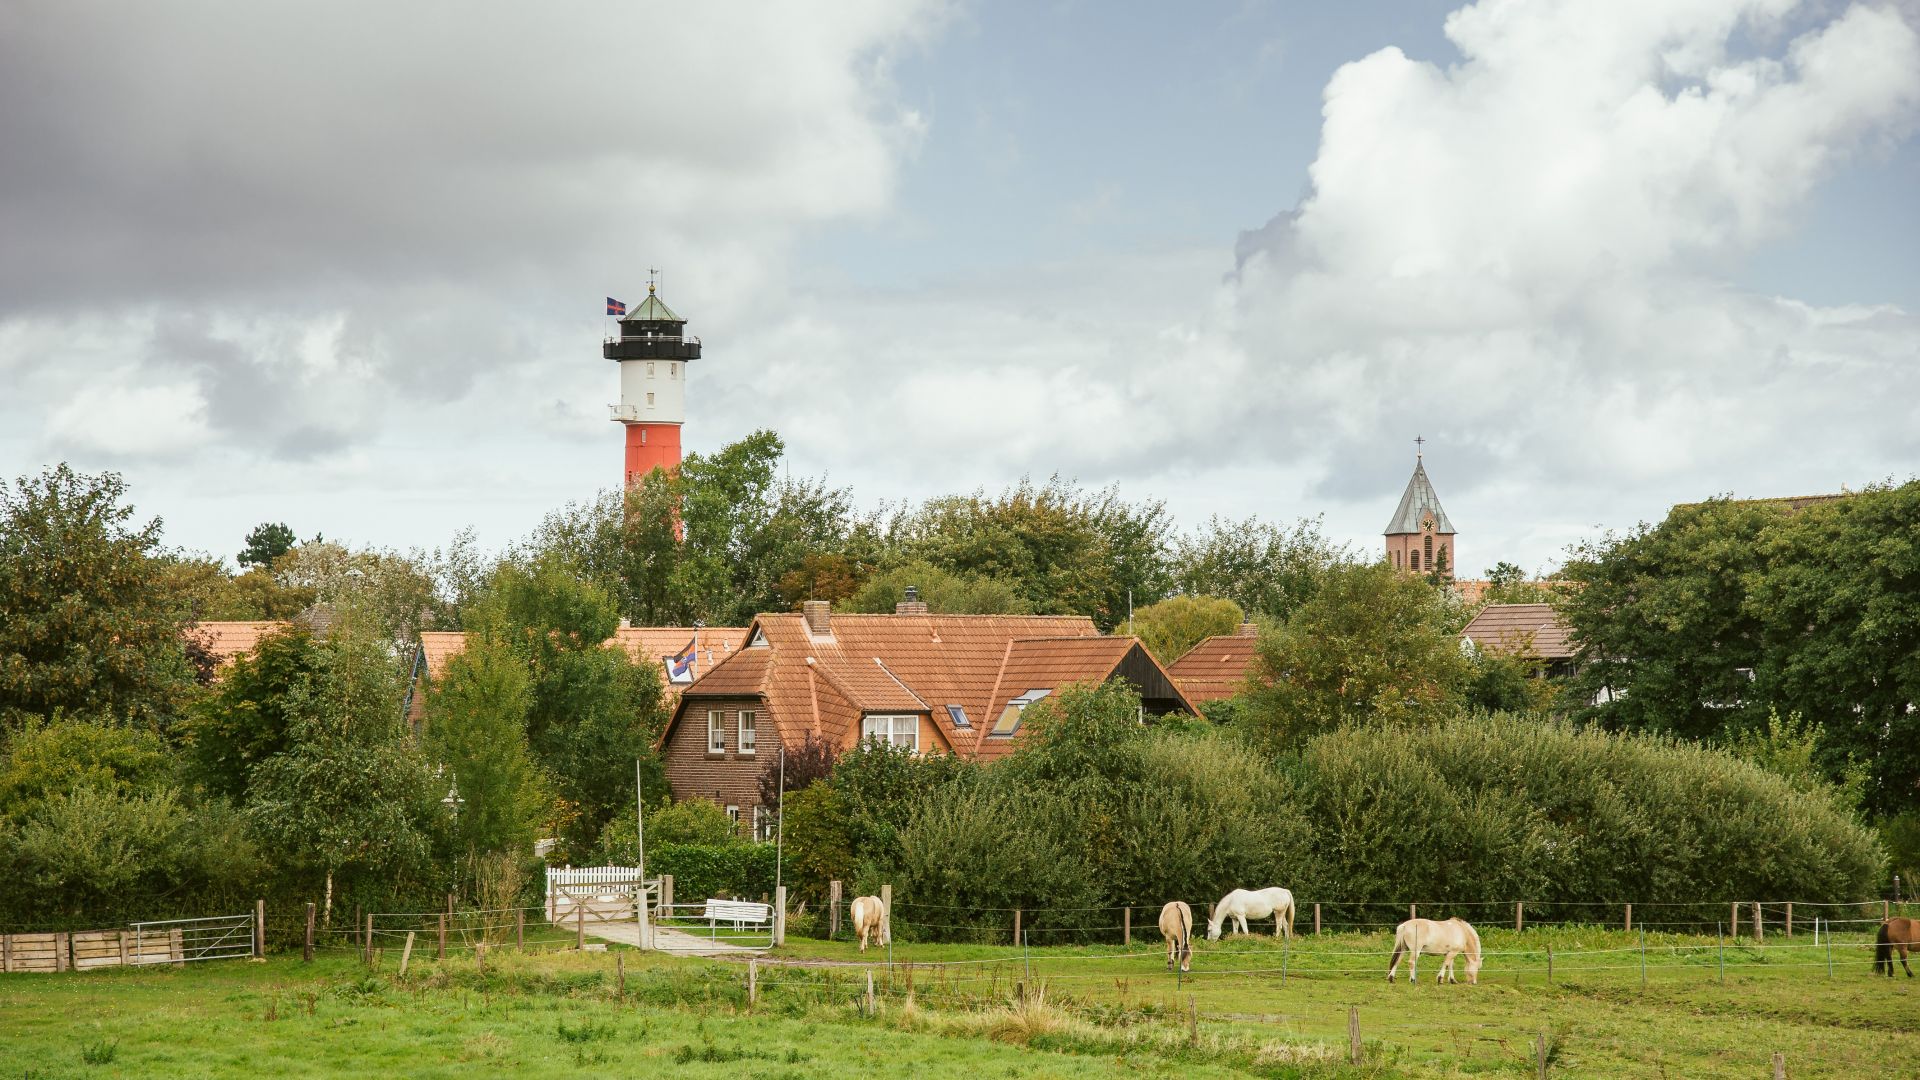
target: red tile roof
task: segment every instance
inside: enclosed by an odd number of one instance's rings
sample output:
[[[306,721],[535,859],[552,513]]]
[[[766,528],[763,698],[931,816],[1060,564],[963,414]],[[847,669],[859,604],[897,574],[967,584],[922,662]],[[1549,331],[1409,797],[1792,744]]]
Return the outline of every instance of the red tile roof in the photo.
[[[765,644],[743,647],[687,689],[673,723],[707,699],[761,697],[782,741],[791,745],[812,734],[847,748],[859,738],[859,719],[866,714],[912,714],[928,717],[948,750],[981,754],[983,735],[1008,699],[1033,688],[1051,689],[1070,682],[1105,680],[1136,649],[1145,664],[1154,664],[1135,639],[1101,636],[1090,619],[1077,616],[999,616],[832,613],[829,635],[812,634],[799,612],[759,615],[747,636],[764,638]],[[969,727],[958,728],[947,706],[961,707]],[[984,757],[1003,753],[1007,740],[998,740]]]
[[[691,641],[697,641],[697,655],[694,671],[696,678],[738,649],[745,639],[746,629],[727,627],[692,628],[686,627],[621,627],[607,643],[621,645],[637,663],[649,666],[661,678],[670,698],[685,689],[686,684],[667,684],[663,657],[675,655]],[[464,632],[423,631],[419,636],[428,680],[440,678],[452,657],[464,651],[467,636]]]
[[[793,744],[812,733],[845,747],[858,739],[857,721],[865,712],[927,715],[949,748],[965,752],[985,719],[997,677],[1012,641],[1025,638],[1100,638],[1090,618],[1075,616],[1030,616],[831,613],[829,636],[812,635],[800,613],[760,614],[747,636],[762,635],[767,645],[742,648],[688,689],[684,699],[763,696],[783,742]],[[946,706],[959,705],[970,720],[970,730],[957,729]]]
[[[1575,651],[1566,626],[1549,603],[1491,604],[1481,610],[1462,631],[1462,635],[1478,646],[1506,652],[1528,651],[1544,660],[1570,659]]]
[[[1196,702],[1216,700],[1235,696],[1245,689],[1255,668],[1257,637],[1243,633],[1211,637],[1203,640],[1167,667],[1168,672],[1186,696]]]
[[[289,623],[282,621],[206,621],[190,625],[187,632],[205,640],[219,667],[224,667],[241,655],[251,652],[262,638],[287,627]]]

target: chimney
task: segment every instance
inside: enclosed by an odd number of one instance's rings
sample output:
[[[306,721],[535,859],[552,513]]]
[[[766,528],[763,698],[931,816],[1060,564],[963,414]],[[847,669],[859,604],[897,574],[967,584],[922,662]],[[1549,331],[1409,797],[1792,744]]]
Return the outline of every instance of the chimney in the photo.
[[[910,585],[906,587],[904,598],[896,604],[895,614],[900,615],[925,615],[929,613],[929,606],[920,599],[918,588]]]
[[[1238,628],[1236,636],[1243,637],[1258,637],[1258,625],[1252,622],[1242,622]]]
[[[809,633],[815,636],[830,636],[832,632],[830,618],[830,602],[823,600],[808,600],[803,602],[803,614]]]

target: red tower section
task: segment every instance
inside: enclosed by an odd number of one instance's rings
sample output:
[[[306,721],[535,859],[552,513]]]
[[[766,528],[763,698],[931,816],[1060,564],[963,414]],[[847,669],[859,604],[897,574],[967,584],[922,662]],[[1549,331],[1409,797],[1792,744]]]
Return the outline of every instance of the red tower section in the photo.
[[[634,423],[626,426],[625,471],[625,483],[630,486],[641,481],[656,467],[671,472],[675,471],[682,460],[681,425],[673,423]]]

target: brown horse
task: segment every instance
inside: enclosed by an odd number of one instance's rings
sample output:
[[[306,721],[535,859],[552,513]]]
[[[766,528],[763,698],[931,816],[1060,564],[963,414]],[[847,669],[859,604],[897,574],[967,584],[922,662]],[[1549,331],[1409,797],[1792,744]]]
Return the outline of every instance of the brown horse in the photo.
[[[1893,917],[1882,922],[1876,941],[1874,965],[1877,972],[1891,977],[1893,973],[1893,952],[1898,948],[1900,963],[1910,978],[1914,974],[1906,961],[1910,949],[1920,950],[1920,919]]]

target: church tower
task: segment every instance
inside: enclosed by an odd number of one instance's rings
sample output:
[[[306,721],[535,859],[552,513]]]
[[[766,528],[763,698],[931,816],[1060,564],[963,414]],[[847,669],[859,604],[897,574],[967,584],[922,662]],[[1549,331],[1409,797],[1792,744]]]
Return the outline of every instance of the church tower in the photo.
[[[688,361],[701,357],[701,340],[683,335],[685,322],[657,297],[655,283],[649,282],[647,300],[620,318],[620,338],[606,340],[603,350],[604,357],[618,362],[620,374],[620,403],[610,407],[610,419],[625,425],[624,483],[629,486],[638,483],[656,467],[675,472],[681,461],[681,428],[685,419],[685,388],[688,375]],[[615,302],[609,301],[610,314]]]
[[[1396,569],[1421,574],[1436,572],[1449,579],[1453,578],[1457,560],[1454,529],[1439,501],[1424,467],[1422,450],[1424,439],[1417,439],[1416,466],[1392,519],[1385,531],[1387,559]]]

